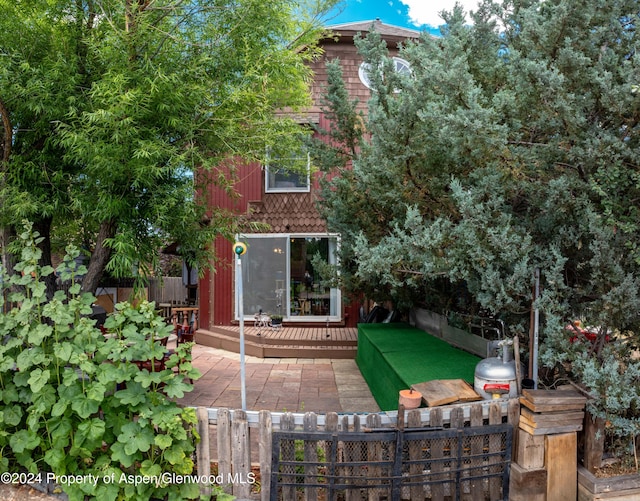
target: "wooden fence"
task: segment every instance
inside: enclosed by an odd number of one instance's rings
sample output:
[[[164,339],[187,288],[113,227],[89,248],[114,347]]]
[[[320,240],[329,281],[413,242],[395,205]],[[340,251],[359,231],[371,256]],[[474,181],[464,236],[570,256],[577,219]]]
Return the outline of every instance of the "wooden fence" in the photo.
[[[163,277],[150,279],[147,297],[149,301],[155,301],[157,305],[161,303],[178,304],[187,304],[188,292],[182,281],[182,277]],[[100,295],[105,294],[107,291],[114,296],[108,300],[107,310],[112,312],[113,306],[116,302],[125,301],[129,296],[132,284],[119,281],[123,284],[116,284],[98,288],[97,295],[100,300]],[[7,313],[13,305],[6,301],[7,296],[7,292],[3,290],[2,313]],[[67,293],[72,283],[68,282],[62,284],[58,284],[58,289]],[[123,290],[127,291],[126,295],[121,294]]]
[[[484,456],[484,470],[490,471],[492,462],[501,454],[500,447],[490,435],[497,425],[504,424],[517,427],[520,407],[517,399],[479,402],[413,410],[402,413],[392,412],[368,414],[317,414],[310,412],[302,414],[197,408],[198,427],[201,438],[197,452],[198,477],[222,488],[239,499],[275,499],[294,500],[298,497],[307,500],[323,499],[323,490],[318,482],[327,482],[330,476],[318,469],[327,467],[324,449],[327,435],[315,446],[307,434],[326,432],[340,435],[342,441],[347,433],[424,430],[450,430],[486,427],[487,435],[474,445],[459,445],[460,450],[473,448],[472,454]],[[350,501],[365,499],[445,499],[475,499],[473,490],[458,493],[452,498],[452,493],[441,486],[445,481],[435,479],[433,487],[420,487],[415,484],[389,496],[364,489],[346,489],[339,499]],[[294,449],[290,449],[288,467],[298,478],[299,485],[286,487],[283,480],[280,492],[274,485],[282,475],[282,471],[272,471],[272,466],[278,463],[274,450],[282,457],[281,447],[274,447],[274,439],[279,440],[279,433],[299,431],[302,438],[294,440],[288,435],[284,438],[290,441],[284,447],[294,445]],[[377,455],[371,455],[372,446],[353,446],[360,452],[358,457],[350,456],[359,470],[371,472],[381,468],[379,448]],[[486,491],[486,498],[495,499],[497,482],[483,477],[475,484]],[[449,441],[441,445],[437,455],[450,455],[453,442]],[[202,493],[207,496],[210,492],[205,482],[201,482]],[[431,447],[421,442],[413,449],[424,450]],[[425,493],[422,498],[416,497],[417,491]],[[458,475],[473,475],[459,470]],[[343,461],[346,454],[342,454],[337,461]],[[417,463],[407,467],[415,470]],[[510,439],[506,446],[514,447]]]
[[[186,302],[188,292],[181,277],[162,277],[162,279],[158,278],[151,279],[149,285],[148,297],[150,301],[154,301],[157,303],[174,303],[181,304]]]

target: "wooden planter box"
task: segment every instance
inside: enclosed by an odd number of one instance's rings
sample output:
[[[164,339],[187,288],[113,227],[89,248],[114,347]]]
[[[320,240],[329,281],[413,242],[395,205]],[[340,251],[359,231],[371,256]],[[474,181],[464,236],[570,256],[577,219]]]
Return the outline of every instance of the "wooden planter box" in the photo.
[[[627,501],[637,501],[640,497],[640,474],[633,474],[602,478],[596,477],[583,467],[578,465],[578,501],[606,500]]]

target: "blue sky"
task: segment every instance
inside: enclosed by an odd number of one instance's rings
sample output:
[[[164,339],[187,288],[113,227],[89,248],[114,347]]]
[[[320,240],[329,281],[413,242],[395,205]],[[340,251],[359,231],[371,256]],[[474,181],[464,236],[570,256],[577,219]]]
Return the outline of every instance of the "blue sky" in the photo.
[[[327,19],[327,25],[340,24],[359,21],[369,21],[378,18],[384,23],[419,30],[426,29],[435,34],[439,33],[438,28],[443,22],[438,13],[444,10],[451,11],[455,5],[456,0],[342,0],[334,17]],[[462,5],[466,12],[477,9],[478,0],[457,0]]]

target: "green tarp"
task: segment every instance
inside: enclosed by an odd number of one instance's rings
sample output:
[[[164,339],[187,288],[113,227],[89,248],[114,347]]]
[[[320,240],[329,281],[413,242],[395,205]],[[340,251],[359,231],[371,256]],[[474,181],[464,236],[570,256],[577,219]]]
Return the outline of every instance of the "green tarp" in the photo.
[[[399,391],[409,388],[413,384],[439,379],[462,379],[473,385],[475,367],[481,358],[451,346],[442,340],[407,324],[393,323],[389,324],[358,324],[358,346],[356,362],[374,397],[382,410],[397,410]]]

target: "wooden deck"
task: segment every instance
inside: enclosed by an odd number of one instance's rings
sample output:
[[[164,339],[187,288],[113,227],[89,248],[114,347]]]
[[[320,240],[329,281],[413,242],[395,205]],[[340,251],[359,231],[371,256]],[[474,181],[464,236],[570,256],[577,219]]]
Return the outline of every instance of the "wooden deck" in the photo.
[[[265,358],[355,358],[357,347],[357,327],[307,327],[291,325],[285,325],[277,329],[266,327],[258,328],[250,324],[244,326],[245,348],[245,354]],[[204,345],[219,348],[238,353],[240,349],[240,326],[216,326],[209,330],[199,329],[196,334],[196,343]]]

